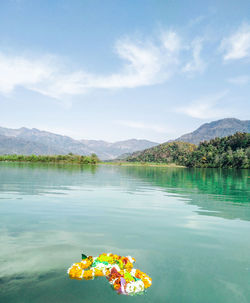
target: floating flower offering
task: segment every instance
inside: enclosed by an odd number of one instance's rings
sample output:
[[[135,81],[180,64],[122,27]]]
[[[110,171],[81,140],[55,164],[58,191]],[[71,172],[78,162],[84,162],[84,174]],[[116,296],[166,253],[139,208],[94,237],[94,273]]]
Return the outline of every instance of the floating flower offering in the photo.
[[[103,253],[97,257],[82,255],[82,261],[78,263],[74,263],[68,270],[69,277],[72,279],[76,279],[80,280],[83,279],[88,280],[93,279],[97,277],[105,276],[115,291],[119,294],[129,295],[142,294],[146,289],[152,285],[152,279],[148,275],[137,269],[133,268],[133,264],[136,260],[130,256],[120,256],[113,254],[109,253],[107,254]]]

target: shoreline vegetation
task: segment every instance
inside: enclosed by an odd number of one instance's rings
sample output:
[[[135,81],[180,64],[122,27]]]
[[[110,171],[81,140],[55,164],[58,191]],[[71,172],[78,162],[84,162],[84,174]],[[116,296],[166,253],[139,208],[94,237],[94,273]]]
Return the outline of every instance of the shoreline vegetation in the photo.
[[[108,162],[103,162],[97,163],[101,165],[120,166],[135,166],[152,167],[174,167],[184,168],[186,167],[182,165],[178,165],[174,163],[166,163],[148,162],[135,162],[121,161],[117,161],[111,162],[113,161],[106,161]]]
[[[92,154],[89,156],[77,155],[70,153],[66,155],[20,155],[14,154],[4,155],[0,155],[0,162],[17,162],[62,164],[105,165],[121,166],[166,167],[186,167],[209,168],[229,168],[250,169],[250,133],[237,133],[233,135],[221,138],[216,138],[209,141],[202,142],[197,146],[193,144],[182,142],[174,142],[166,143],[138,152],[132,154],[126,158],[108,161],[101,161],[96,154]]]
[[[100,161],[96,154],[92,154],[88,156],[75,155],[71,153],[70,153],[66,155],[19,155],[15,154],[7,155],[0,155],[0,162],[18,162],[39,163],[48,163],[67,164],[90,164],[95,165],[100,162]]]
[[[250,169],[250,133],[242,133],[238,132],[233,135],[201,142],[198,146],[190,143],[180,142],[176,141],[168,143],[161,144],[152,148],[139,152],[134,153],[126,158],[126,161],[131,162],[162,163],[166,164],[171,163],[187,167],[208,168],[243,168]]]
[[[33,163],[56,164],[70,164],[89,165],[93,165],[116,166],[132,166],[155,167],[180,167],[185,168],[185,166],[177,165],[174,163],[161,163],[139,162],[115,161],[114,162],[110,161],[101,161],[95,158],[91,158],[91,156],[84,156],[74,155],[69,158],[68,155],[55,155],[51,156],[43,155],[18,155],[14,154],[12,155],[0,155],[0,163],[3,162],[29,163]]]

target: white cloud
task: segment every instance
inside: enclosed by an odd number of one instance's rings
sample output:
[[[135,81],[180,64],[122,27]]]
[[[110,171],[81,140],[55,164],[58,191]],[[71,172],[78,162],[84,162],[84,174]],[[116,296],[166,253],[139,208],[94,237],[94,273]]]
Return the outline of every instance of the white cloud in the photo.
[[[101,89],[105,89],[109,90],[147,86],[163,83],[180,70],[186,73],[193,74],[196,72],[200,73],[204,71],[206,65],[201,56],[203,45],[203,39],[197,38],[184,46],[181,38],[174,30],[160,32],[154,39],[150,41],[146,39],[143,42],[138,40],[132,40],[128,38],[117,41],[115,45],[115,53],[120,59],[121,64],[118,72],[106,74],[86,72],[83,67],[78,70],[72,71],[70,66],[66,66],[57,56],[50,56],[33,59],[26,56],[15,56],[0,52],[0,93],[6,94],[10,93],[19,87],[37,92],[46,96],[58,99],[63,101],[68,100],[67,96],[82,95],[92,90]],[[181,56],[183,51],[191,58],[187,63]]]
[[[7,93],[11,92],[14,88],[19,86],[30,87],[33,85],[43,81],[50,77],[53,71],[50,66],[49,62],[51,58],[41,58],[38,60],[33,60],[25,58],[18,56],[10,56],[0,53],[0,91],[3,93]]]
[[[159,133],[169,133],[169,131],[167,128],[160,125],[144,123],[144,122],[133,121],[123,120],[115,121],[115,123],[119,125],[124,126],[131,128],[138,129],[150,130]]]
[[[229,78],[227,81],[233,84],[240,85],[245,85],[250,83],[250,76],[246,75],[240,75],[242,76],[232,77],[234,78]]]
[[[223,39],[220,46],[220,50],[225,53],[224,54],[224,60],[240,59],[248,57],[250,57],[250,25],[248,24],[242,24],[239,29],[229,37]]]
[[[178,52],[181,48],[181,43],[180,38],[177,34],[177,33],[173,31],[169,31],[167,32],[163,32],[161,38],[163,44],[166,49],[171,53]]]
[[[194,118],[205,119],[224,117],[230,113],[227,110],[217,107],[219,101],[223,100],[224,98],[228,93],[227,91],[223,91],[212,95],[202,97],[199,99],[192,102],[187,106],[183,107],[180,107],[175,110],[176,112],[183,113]]]
[[[104,88],[108,89],[113,88],[131,88],[139,86],[150,85],[157,83],[162,81],[161,73],[163,66],[165,67],[171,62],[162,61],[164,54],[160,49],[160,48],[154,45],[147,45],[140,43],[135,44],[135,43],[129,40],[122,40],[117,42],[116,47],[116,51],[119,57],[126,62],[119,73],[112,74],[108,76],[93,76],[89,77],[87,84],[88,87],[99,88]]]
[[[201,55],[203,39],[195,39],[192,43],[192,60],[190,61],[184,66],[183,71],[184,72],[192,73],[195,72],[203,72],[205,69],[206,65],[204,61],[202,60]]]
[[[157,43],[134,41],[127,39],[119,40],[115,46],[116,54],[122,59],[122,65],[119,72],[108,75],[101,75],[88,73],[81,69],[73,72],[63,65],[58,63],[58,58],[50,57],[34,59],[18,56],[13,56],[8,54],[0,53],[0,92],[5,94],[11,92],[18,87],[21,87],[38,92],[44,95],[59,99],[66,95],[74,95],[83,94],[92,89],[107,89],[130,88],[141,86],[146,86],[164,82],[172,75],[174,68],[178,63],[179,38],[177,34],[172,31],[165,33],[164,38],[160,39]]]

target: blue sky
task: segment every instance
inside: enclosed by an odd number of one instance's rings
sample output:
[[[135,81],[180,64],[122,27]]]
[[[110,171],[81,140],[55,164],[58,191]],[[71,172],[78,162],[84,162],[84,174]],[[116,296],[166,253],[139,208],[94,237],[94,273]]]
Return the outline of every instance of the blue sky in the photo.
[[[26,127],[37,128],[71,136],[78,139],[99,139],[114,141],[132,138],[141,138],[159,142],[163,142],[193,130],[204,123],[227,117],[234,117],[245,120],[249,119],[250,103],[250,1],[246,1],[150,0],[105,0],[59,1],[1,0],[0,5],[0,110],[1,126],[13,128]]]

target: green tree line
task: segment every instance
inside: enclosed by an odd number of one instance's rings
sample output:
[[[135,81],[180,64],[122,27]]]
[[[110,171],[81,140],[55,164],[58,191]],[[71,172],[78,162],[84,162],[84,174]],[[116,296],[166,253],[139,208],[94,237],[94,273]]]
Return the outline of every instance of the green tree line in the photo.
[[[88,164],[96,164],[100,161],[96,154],[91,154],[90,156],[76,155],[70,153],[66,155],[19,155],[15,154],[7,155],[0,155],[0,161],[24,162],[32,162],[51,163],[67,163]]]
[[[240,133],[238,132],[233,135],[202,142],[197,146],[193,144],[181,142],[174,142],[162,144],[152,148],[131,155],[126,160],[130,162],[147,162],[170,163],[174,163],[178,165],[183,165],[189,167],[199,167],[232,168],[250,168],[250,133]]]

